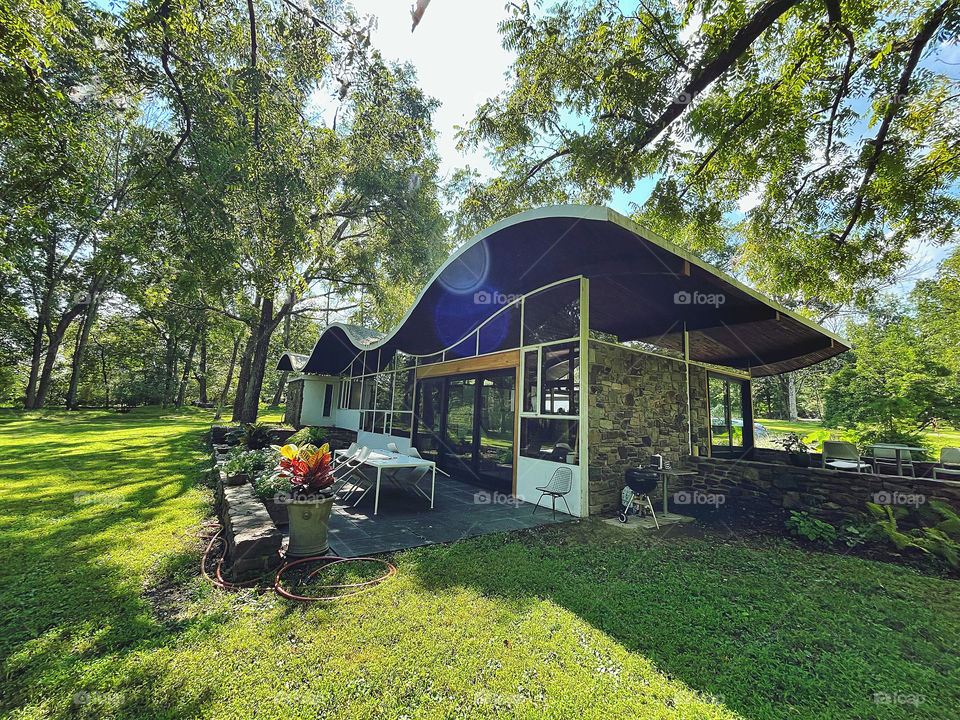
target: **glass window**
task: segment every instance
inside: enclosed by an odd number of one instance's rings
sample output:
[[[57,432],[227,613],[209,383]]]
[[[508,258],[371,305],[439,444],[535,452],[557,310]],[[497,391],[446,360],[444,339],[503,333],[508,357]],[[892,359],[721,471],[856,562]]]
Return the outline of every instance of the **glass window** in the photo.
[[[515,303],[494,316],[484,325],[479,329],[479,355],[520,347],[520,303]]]
[[[371,411],[364,411],[362,414],[361,425],[361,429],[367,432],[374,432],[374,413]]]
[[[393,399],[393,387],[394,373],[380,373],[374,377],[377,388],[376,403],[375,408],[379,410],[391,410]]]
[[[329,383],[325,385],[325,390],[323,408],[323,417],[330,417],[333,401],[334,385]]]
[[[538,362],[538,352],[534,350],[532,351],[527,351],[524,356],[523,377],[523,412],[536,412],[538,404],[538,386],[537,382]]]
[[[461,358],[472,357],[476,355],[476,350],[477,336],[475,332],[469,336],[446,352],[444,356],[446,360],[456,359]]]
[[[405,353],[397,351],[395,355],[394,363],[397,370],[402,370],[414,367],[415,366],[414,357]]]
[[[362,382],[360,379],[356,379],[349,382],[349,397],[348,408],[355,410],[360,409],[362,393]]]
[[[393,410],[398,411],[413,411],[413,394],[415,375],[415,370],[404,370],[397,373],[395,384],[395,388],[393,406]]]
[[[376,387],[375,380],[375,376],[367,376],[362,379],[363,386],[362,391],[361,408],[365,410],[370,410],[374,409],[375,393]]]
[[[394,412],[390,434],[401,437],[410,437],[412,429],[412,412]]]
[[[715,452],[719,454],[729,453],[739,454],[738,448],[748,447],[749,443],[745,442],[745,434],[748,439],[752,438],[752,418],[744,417],[743,392],[749,392],[749,385],[738,379],[710,373],[708,377],[708,387],[711,433],[711,443]]]
[[[579,356],[579,342],[559,344],[541,348],[542,365],[541,370],[541,401],[540,412],[544,414],[579,415],[579,387],[580,379]]]
[[[443,360],[443,353],[436,353],[438,354],[426,356],[419,359],[418,365],[424,365],[442,362]]]
[[[364,368],[363,359],[364,353],[360,352],[355,358],[352,363],[351,368],[351,375],[354,377],[358,377],[364,374]]]
[[[579,306],[580,284],[579,280],[574,280],[541,291],[524,299],[523,344],[528,345],[579,337],[580,333],[580,310]]]
[[[521,456],[566,463],[576,463],[578,443],[578,420],[527,417],[521,419]]]

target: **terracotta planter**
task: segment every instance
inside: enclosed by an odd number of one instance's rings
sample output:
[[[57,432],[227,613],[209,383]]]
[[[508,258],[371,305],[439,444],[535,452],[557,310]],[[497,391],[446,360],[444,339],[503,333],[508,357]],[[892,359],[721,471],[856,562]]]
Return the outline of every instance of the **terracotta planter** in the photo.
[[[286,557],[302,557],[329,554],[329,546],[327,539],[328,523],[333,503],[333,496],[327,498],[305,501],[289,501],[287,505],[289,520],[289,526],[290,538]]]

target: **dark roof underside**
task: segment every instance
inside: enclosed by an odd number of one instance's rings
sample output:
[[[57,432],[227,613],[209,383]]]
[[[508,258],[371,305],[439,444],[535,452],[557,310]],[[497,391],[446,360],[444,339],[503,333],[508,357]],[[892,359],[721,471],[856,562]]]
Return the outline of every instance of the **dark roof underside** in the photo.
[[[439,352],[469,333],[501,306],[475,303],[476,292],[523,295],[547,284],[580,274],[590,279],[589,311],[591,329],[616,335],[620,341],[637,340],[668,348],[681,350],[684,322],[689,334],[691,360],[747,370],[754,376],[774,375],[814,364],[849,349],[839,338],[771,303],[683,252],[605,208],[557,208],[555,216],[546,211],[526,213],[499,224],[488,234],[470,242],[442,268],[400,326],[382,338],[368,330],[335,324],[325,330],[302,370],[308,372],[336,374],[342,372],[359,350],[383,346],[383,357],[396,350],[419,355]]]

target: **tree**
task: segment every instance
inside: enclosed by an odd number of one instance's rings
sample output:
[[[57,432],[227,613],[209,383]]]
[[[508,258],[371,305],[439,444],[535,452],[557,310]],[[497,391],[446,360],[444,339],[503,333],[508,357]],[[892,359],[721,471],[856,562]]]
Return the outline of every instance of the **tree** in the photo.
[[[956,235],[960,214],[956,183],[960,167],[957,82],[930,58],[957,35],[960,18],[959,0],[865,4],[823,0],[769,0],[734,3],[596,0],[584,6],[565,1],[538,15],[523,1],[501,28],[505,46],[517,53],[513,81],[503,95],[485,102],[460,137],[465,145],[485,144],[494,155],[500,176],[485,183],[465,178],[470,190],[460,224],[472,228],[497,214],[558,198],[606,200],[614,189],[631,191],[643,175],[659,178],[652,196],[638,212],[638,218],[704,256],[733,257],[736,268],[760,288],[775,295],[842,303],[867,300],[879,283],[905,264],[909,243],[921,239],[944,243]]]
[[[932,353],[928,338],[919,332],[914,314],[898,302],[876,305],[863,323],[848,325],[847,333],[853,344],[853,350],[844,356],[844,366],[828,382],[825,397],[825,425],[856,429],[863,440],[917,442],[921,433],[941,420],[960,422],[960,377],[954,373]]]

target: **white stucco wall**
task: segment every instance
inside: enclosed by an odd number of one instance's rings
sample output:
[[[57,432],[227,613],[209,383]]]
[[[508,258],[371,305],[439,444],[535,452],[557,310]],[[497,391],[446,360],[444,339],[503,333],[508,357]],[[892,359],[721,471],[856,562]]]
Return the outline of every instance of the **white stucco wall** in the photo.
[[[567,503],[573,516],[582,517],[586,515],[586,508],[581,508],[581,473],[580,466],[560,463],[539,459],[520,456],[518,460],[517,473],[517,488],[516,497],[531,504],[537,503],[541,493],[535,487],[547,485],[557,468],[566,467],[572,471],[573,475],[572,489],[565,497]],[[552,508],[551,498],[547,496],[540,501],[540,507]],[[566,513],[567,508],[561,499],[557,499],[557,511]]]
[[[304,382],[303,399],[300,417],[302,425],[319,426],[335,426],[338,412],[337,407],[339,399],[339,379],[328,376],[304,376]],[[326,389],[327,385],[333,385],[330,414],[327,418],[323,416],[323,408]]]

